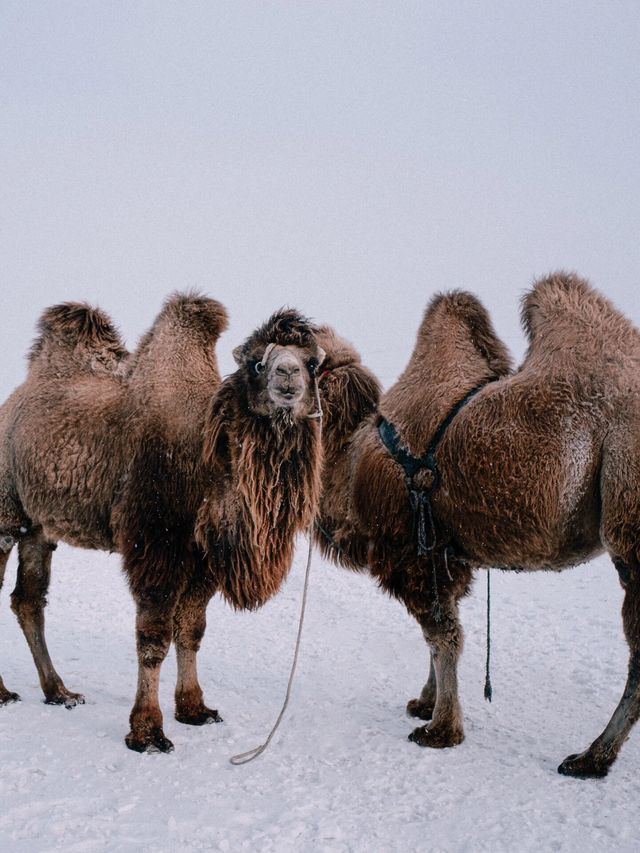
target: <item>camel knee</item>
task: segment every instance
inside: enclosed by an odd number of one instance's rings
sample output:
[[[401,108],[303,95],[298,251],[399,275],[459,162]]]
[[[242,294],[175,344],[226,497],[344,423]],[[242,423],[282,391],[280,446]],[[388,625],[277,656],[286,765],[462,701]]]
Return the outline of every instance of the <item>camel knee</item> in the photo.
[[[432,613],[425,614],[419,619],[425,640],[432,650],[435,658],[445,656],[459,657],[463,649],[464,641],[463,629],[456,615],[445,611],[441,618],[435,618]]]
[[[141,663],[148,668],[154,668],[159,667],[167,656],[170,645],[171,638],[168,632],[156,633],[146,633],[139,630],[137,640],[138,653]]]
[[[622,609],[623,629],[632,653],[640,653],[640,579],[633,577],[624,585],[625,593]]]
[[[195,652],[199,651],[204,633],[204,629],[192,629],[185,631],[181,631],[176,641],[189,650]]]
[[[10,597],[11,603],[11,609],[15,615],[22,629],[27,625],[32,624],[40,619],[47,603],[46,595],[42,593],[31,596],[16,588]]]
[[[186,624],[179,622],[174,626],[174,641],[182,647],[195,652],[199,650],[205,631],[206,626],[204,620],[199,621]]]

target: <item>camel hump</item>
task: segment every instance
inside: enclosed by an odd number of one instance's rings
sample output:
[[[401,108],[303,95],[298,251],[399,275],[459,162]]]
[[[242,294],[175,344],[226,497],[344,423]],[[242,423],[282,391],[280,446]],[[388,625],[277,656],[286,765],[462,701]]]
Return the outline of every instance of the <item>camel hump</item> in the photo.
[[[506,376],[512,371],[512,361],[510,353],[495,331],[490,315],[478,297],[468,291],[460,290],[453,290],[436,294],[427,307],[418,335],[418,342],[433,335],[435,326],[443,329],[459,327],[465,330],[465,335],[469,336],[481,356],[486,362],[495,376]]]
[[[100,309],[81,302],[66,302],[46,308],[37,325],[37,336],[28,354],[29,368],[50,368],[58,374],[63,374],[78,368],[86,368],[94,372],[115,372],[128,355],[120,334],[108,315]]]
[[[526,334],[532,347],[539,341],[546,342],[550,340],[570,347],[575,351],[593,347],[594,340],[606,340],[610,350],[640,353],[640,335],[633,325],[607,298],[574,272],[557,271],[536,281],[531,289],[522,300],[521,319]]]
[[[317,342],[327,354],[323,363],[323,370],[331,370],[356,364],[361,364],[361,357],[359,353],[351,343],[337,334],[333,328],[327,325],[322,325],[317,328],[316,337]]]
[[[195,292],[176,292],[167,299],[154,325],[162,325],[167,322],[183,330],[197,333],[210,341],[216,341],[228,327],[228,314],[224,306],[219,302]]]
[[[201,350],[212,351],[220,335],[228,328],[228,315],[224,306],[219,302],[195,292],[177,293],[168,297],[151,327],[141,339],[128,364],[128,374],[132,376],[141,371],[145,374],[156,371],[158,359],[163,363],[172,355],[180,354],[180,361],[189,361],[197,352],[196,359],[201,359]]]

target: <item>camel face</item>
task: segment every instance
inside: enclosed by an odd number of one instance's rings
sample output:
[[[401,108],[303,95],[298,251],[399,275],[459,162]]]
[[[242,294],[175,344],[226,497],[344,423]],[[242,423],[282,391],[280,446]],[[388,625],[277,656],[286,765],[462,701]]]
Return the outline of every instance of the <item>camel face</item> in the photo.
[[[305,352],[295,347],[275,347],[269,355],[267,363],[263,370],[265,381],[265,389],[272,407],[289,409],[298,414],[304,414],[305,400],[308,393],[312,370],[316,368],[319,360],[313,356],[310,360]]]
[[[313,382],[317,369],[324,359],[325,353],[315,342],[311,342],[306,346],[269,344],[261,350],[244,353],[236,351],[236,360],[249,374],[248,393],[249,408],[252,412],[270,417],[284,414],[296,418],[304,418],[312,412],[315,406]]]

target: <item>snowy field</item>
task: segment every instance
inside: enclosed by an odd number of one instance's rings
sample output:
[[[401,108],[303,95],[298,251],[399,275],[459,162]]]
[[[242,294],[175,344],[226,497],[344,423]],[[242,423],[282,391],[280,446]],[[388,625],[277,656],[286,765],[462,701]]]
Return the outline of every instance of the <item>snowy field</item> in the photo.
[[[404,716],[405,701],[417,694],[426,676],[426,650],[416,624],[366,577],[353,575],[314,558],[307,620],[291,707],[269,751],[249,766],[232,767],[228,756],[261,743],[280,708],[291,658],[302,586],[305,544],[301,542],[294,570],[282,594],[256,614],[237,614],[217,599],[212,602],[199,665],[207,698],[224,715],[224,724],[199,728],[183,727],[171,718],[175,662],[171,654],[163,669],[161,697],[167,732],[177,747],[172,755],[138,755],[127,750],[123,742],[135,687],[134,610],[116,558],[61,546],[55,556],[47,630],[54,661],[70,689],[84,690],[88,703],[71,711],[44,705],[29,652],[7,604],[16,564],[9,567],[2,596],[0,640],[6,686],[21,693],[23,701],[1,709],[0,850],[24,853],[112,851],[541,851],[640,850],[637,806],[640,793],[640,730],[635,730],[606,780],[582,781],[558,776],[556,766],[569,753],[585,748],[606,723],[623,689],[627,656],[619,615],[621,594],[614,571],[606,558],[562,574],[510,575],[492,572],[494,703],[483,701],[485,576],[481,574],[461,613],[467,637],[460,672],[467,739],[460,747],[444,751],[422,750],[406,739],[414,724]]]

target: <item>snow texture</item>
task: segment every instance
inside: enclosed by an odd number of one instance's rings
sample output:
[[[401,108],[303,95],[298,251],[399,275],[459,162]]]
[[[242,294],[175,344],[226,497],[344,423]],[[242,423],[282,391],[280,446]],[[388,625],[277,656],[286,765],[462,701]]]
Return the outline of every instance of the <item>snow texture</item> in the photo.
[[[7,589],[11,590],[13,561],[8,569],[0,630],[5,681],[24,701],[0,709],[0,739],[3,771],[0,777],[0,849],[4,851],[147,851],[444,851],[639,850],[638,818],[640,731],[635,730],[605,781],[579,781],[557,775],[556,766],[569,753],[585,748],[604,726],[623,689],[627,657],[619,616],[621,595],[614,570],[606,558],[560,574],[492,574],[494,702],[484,702],[485,576],[482,572],[461,611],[467,640],[460,668],[461,696],[466,716],[466,742],[450,751],[422,750],[406,739],[414,724],[403,715],[406,701],[417,694],[426,676],[427,654],[419,629],[400,604],[385,597],[366,576],[353,575],[314,558],[307,619],[291,706],[269,751],[251,765],[232,767],[227,758],[263,741],[280,707],[291,659],[301,594],[305,547],[301,541],[294,572],[281,594],[256,614],[236,613],[214,598],[199,663],[208,700],[221,710],[225,723],[201,728],[184,727],[171,719],[175,662],[171,654],[163,668],[161,697],[167,733],[176,743],[173,755],[139,755],[126,750],[123,741],[135,687],[136,663],[132,603],[115,557],[59,547],[54,562],[47,631],[53,658],[69,688],[86,692],[87,704],[71,710],[43,705],[34,667],[15,620],[7,618]]]

